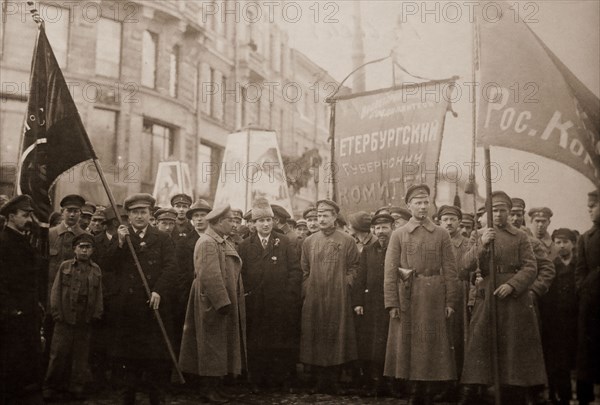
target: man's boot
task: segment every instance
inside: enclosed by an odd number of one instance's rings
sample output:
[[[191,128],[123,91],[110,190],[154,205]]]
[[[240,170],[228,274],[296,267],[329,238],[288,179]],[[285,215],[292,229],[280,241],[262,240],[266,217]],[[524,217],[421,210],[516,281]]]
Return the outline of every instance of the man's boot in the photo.
[[[224,404],[230,402],[220,394],[219,389],[220,379],[217,377],[207,377],[207,385],[206,390],[204,396],[211,404]]]
[[[480,403],[483,399],[480,393],[479,386],[470,384],[461,386],[458,404],[461,405],[475,405]]]
[[[409,381],[410,387],[410,394],[409,399],[407,405],[424,405],[424,383],[419,381]]]
[[[121,399],[121,404],[124,405],[134,405],[136,400],[136,393],[133,389],[129,388],[127,388],[122,392]]]

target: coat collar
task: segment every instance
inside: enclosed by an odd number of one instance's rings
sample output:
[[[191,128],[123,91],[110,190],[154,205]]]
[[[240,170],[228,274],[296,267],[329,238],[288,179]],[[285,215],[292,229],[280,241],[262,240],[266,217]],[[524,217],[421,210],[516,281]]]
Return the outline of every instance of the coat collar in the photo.
[[[511,224],[508,222],[505,227],[501,228],[495,226],[494,228],[503,230],[513,235],[517,235],[520,231]]]
[[[56,227],[58,235],[61,235],[67,232],[71,232],[77,236],[78,235],[85,232],[86,231],[82,230],[76,223],[73,227],[67,227],[63,220]]]
[[[418,221],[413,217],[412,216],[406,225],[405,225],[407,228],[409,233],[411,233],[416,229],[421,226],[431,233],[435,230],[435,225],[429,218],[425,218],[422,222]]]
[[[548,232],[546,232],[543,237],[539,239],[546,248],[550,248],[552,246],[553,242]]]
[[[214,231],[212,227],[209,224],[209,226],[205,232],[205,234],[215,240],[217,243],[221,244],[225,242],[225,239],[218,234],[218,233]]]
[[[454,247],[457,248],[458,248],[464,243],[465,239],[460,233],[461,232],[458,232],[454,235],[456,236],[451,237],[451,241]]]

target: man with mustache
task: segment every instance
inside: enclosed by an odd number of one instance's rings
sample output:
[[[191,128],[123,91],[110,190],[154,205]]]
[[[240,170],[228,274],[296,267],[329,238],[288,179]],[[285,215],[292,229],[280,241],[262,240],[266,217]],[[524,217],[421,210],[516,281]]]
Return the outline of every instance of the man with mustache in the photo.
[[[390,321],[385,363],[384,375],[400,379],[408,380],[411,386],[409,404],[433,404],[434,384],[456,380],[455,360],[450,343],[450,331],[447,326],[447,321],[454,313],[457,306],[457,276],[455,260],[449,233],[434,224],[428,216],[430,207],[430,188],[424,184],[410,186],[405,197],[405,201],[413,217],[403,226],[393,232],[386,252],[384,284],[385,308],[389,310]]]
[[[43,404],[42,393],[42,365],[40,335],[41,319],[40,290],[46,287],[40,280],[41,270],[41,258],[30,244],[27,233],[32,223],[32,199],[27,195],[21,195],[9,200],[0,210],[0,214],[8,220],[5,227],[0,233],[0,300],[2,304],[0,308],[0,403],[15,405],[28,404],[32,405]]]

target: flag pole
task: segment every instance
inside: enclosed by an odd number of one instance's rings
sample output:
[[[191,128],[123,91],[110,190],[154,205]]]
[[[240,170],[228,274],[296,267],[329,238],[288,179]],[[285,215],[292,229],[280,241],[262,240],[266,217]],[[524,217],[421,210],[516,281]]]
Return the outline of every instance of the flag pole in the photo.
[[[153,313],[161,331],[164,340],[178,376],[180,383],[184,384],[185,380],[179,366],[172,346],[166,331],[162,318],[158,309],[153,309]],[[98,173],[111,205],[121,226],[125,225],[120,216],[117,208],[117,204],[113,194],[104,175],[102,168],[98,159],[94,157],[93,162]],[[136,268],[141,279],[148,299],[151,299],[151,291],[148,284],[135,250],[129,235],[126,235],[126,242],[135,264]],[[79,114],[77,119],[81,120]]]
[[[489,245],[489,281],[486,294],[489,299],[489,308],[491,336],[490,352],[492,361],[492,372],[494,391],[494,405],[501,405],[500,379],[499,370],[498,337],[497,304],[496,297],[494,294],[496,287],[495,249],[494,241],[492,240]],[[469,178],[469,182],[468,187],[473,195],[474,209],[474,217],[477,218],[477,195],[475,187],[475,172],[476,150],[477,128],[477,93],[475,85],[480,64],[480,50],[478,24],[476,17],[472,24],[472,77],[473,85],[471,86],[472,96],[472,163]],[[490,148],[486,145],[484,149],[485,180],[486,186],[486,205],[487,227],[493,229],[491,166],[491,159]],[[479,261],[476,273],[480,271]],[[476,244],[478,243],[478,238],[475,238]]]

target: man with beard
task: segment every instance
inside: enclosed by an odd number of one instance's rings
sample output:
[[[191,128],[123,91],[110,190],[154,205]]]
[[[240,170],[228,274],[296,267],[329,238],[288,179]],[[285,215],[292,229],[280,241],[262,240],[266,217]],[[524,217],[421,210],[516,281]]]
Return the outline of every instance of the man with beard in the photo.
[[[550,399],[553,404],[569,405],[572,396],[570,372],[574,368],[577,349],[577,298],[575,284],[575,273],[576,259],[574,253],[575,241],[576,237],[574,232],[565,228],[559,228],[552,233],[552,238],[558,249],[558,255],[554,262],[556,276],[547,293],[540,299],[539,306],[541,322],[542,339],[546,368],[548,376]]]
[[[352,305],[357,316],[361,318],[357,332],[357,339],[359,351],[359,359],[365,362],[365,367],[367,371],[370,385],[367,396],[381,396],[390,393],[383,377],[383,371],[389,322],[389,316],[385,309],[383,288],[384,278],[384,260],[390,236],[394,228],[394,218],[388,214],[377,214],[370,220],[374,230],[375,241],[364,248],[360,257],[360,265],[356,281],[352,290]]]
[[[125,388],[122,398],[123,405],[135,404],[136,391],[148,393],[151,405],[164,404],[163,391],[170,375],[169,356],[162,334],[154,315],[153,310],[159,310],[167,331],[171,331],[171,318],[169,308],[172,291],[177,280],[177,264],[174,245],[170,236],[149,225],[150,211],[156,200],[151,195],[142,193],[128,196],[123,203],[129,219],[129,225],[120,225],[117,230],[117,238],[113,237],[108,254],[112,262],[118,285],[122,292],[116,296],[116,313],[115,360],[125,372],[124,380]],[[126,241],[128,234],[151,293],[148,297],[133,257]]]
[[[252,218],[255,222],[257,233],[242,241],[239,247],[239,253],[242,260],[242,273],[244,288],[246,292],[247,341],[248,355],[248,372],[255,394],[264,387],[277,386],[281,387],[283,383],[288,382],[294,370],[298,347],[298,310],[301,304],[300,295],[302,273],[299,266],[295,243],[284,235],[273,231],[273,211],[266,199],[261,198],[254,201],[252,209]]]
[[[175,227],[170,235],[177,246],[179,240],[184,238],[193,231],[192,225],[186,217],[186,213],[192,204],[192,198],[186,194],[182,193],[174,195],[171,199],[171,206],[175,209],[177,214]]]
[[[351,304],[351,291],[359,266],[359,254],[353,237],[337,229],[335,222],[340,209],[335,202],[328,200],[320,200],[317,204],[319,232],[313,234],[304,240],[302,247],[301,263],[303,274],[302,292],[304,300],[302,311],[300,361],[311,366],[318,376],[318,382],[315,391],[344,394],[338,385],[340,366],[357,359],[356,339]]]
[[[537,269],[535,258],[528,236],[511,225],[508,219],[512,203],[510,197],[502,191],[492,192],[493,223],[478,232],[478,243],[474,243],[465,256],[465,265],[469,271],[474,271],[479,263],[483,279],[478,285],[473,315],[469,328],[469,340],[466,348],[461,383],[465,385],[460,401],[461,405],[481,403],[481,388],[493,384],[489,307],[489,299],[497,299],[498,363],[503,404],[525,404],[527,393],[531,388],[546,384],[546,379],[540,334],[535,313],[532,309],[532,298],[527,292],[536,279]],[[494,240],[494,261],[496,276],[496,285],[490,285],[489,246]]]
[[[307,226],[308,230],[311,235],[315,233],[319,232],[319,225],[317,212],[317,208],[313,206],[306,208],[303,213],[303,217],[307,222]]]
[[[594,401],[594,384],[600,383],[600,327],[600,248],[600,202],[598,189],[588,193],[588,211],[593,224],[592,228],[580,236],[577,246],[576,285],[579,298],[577,370],[577,397],[580,405],[587,405]]]
[[[40,290],[46,287],[40,280],[41,272],[41,258],[29,243],[27,233],[30,229],[32,222],[31,214],[33,210],[31,198],[27,195],[22,195],[13,198],[1,207],[0,214],[6,218],[6,226],[0,233],[0,318],[0,403],[8,405],[40,405],[44,403],[42,397],[42,366],[40,334],[41,318]]]
[[[540,207],[538,208],[531,208],[528,213],[531,219],[531,229],[534,237],[541,242],[543,247],[546,251],[548,257],[552,262],[558,254],[558,250],[548,232],[548,228],[551,222],[551,217],[553,216],[553,212],[547,207]]]
[[[185,320],[185,316],[191,287],[194,277],[194,250],[197,242],[200,237],[208,229],[208,224],[206,217],[213,208],[204,200],[199,198],[190,208],[186,213],[186,217],[192,224],[194,231],[189,233],[186,237],[180,240],[176,247],[178,263],[180,270],[180,279],[174,291],[175,295],[174,300],[174,335],[175,350],[178,350],[181,342],[182,330]]]
[[[434,383],[456,380],[455,360],[450,343],[450,331],[447,326],[447,320],[454,314],[457,303],[457,276],[456,265],[449,233],[437,226],[428,218],[430,199],[430,188],[424,184],[410,186],[405,197],[405,201],[413,216],[408,223],[393,232],[386,253],[384,283],[385,308],[389,310],[390,320],[384,375],[395,378],[408,380],[411,386],[409,404],[433,403]]]
[[[467,304],[470,287],[470,273],[464,269],[464,257],[469,247],[469,239],[465,238],[460,232],[460,224],[462,220],[462,212],[458,207],[454,206],[443,205],[438,211],[441,227],[448,231],[451,241],[457,269],[458,279],[459,279],[457,291],[457,307],[453,317],[449,318],[449,326],[451,333],[456,365],[458,380],[462,370],[464,351],[464,345],[466,341],[466,335],[468,328],[468,311]],[[458,394],[457,386],[452,384],[447,386],[443,393],[436,398],[436,402],[455,402]]]

